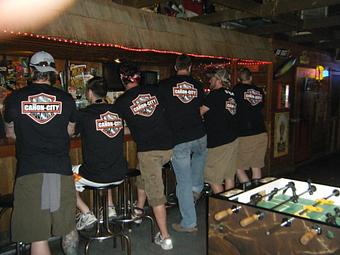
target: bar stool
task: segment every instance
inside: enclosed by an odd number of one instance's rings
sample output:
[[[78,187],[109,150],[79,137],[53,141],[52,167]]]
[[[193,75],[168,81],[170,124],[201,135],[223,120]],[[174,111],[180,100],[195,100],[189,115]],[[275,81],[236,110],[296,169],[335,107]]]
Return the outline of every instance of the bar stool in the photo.
[[[0,195],[0,209],[1,207],[0,214],[0,219],[7,210],[13,208],[13,205],[14,197],[12,193],[8,193],[10,194]],[[16,245],[16,253],[17,255],[24,254],[26,247],[26,245],[25,244],[21,242],[17,242],[16,244],[13,242],[9,242],[11,243],[6,244],[0,248],[3,248],[12,246]]]
[[[134,193],[135,187],[132,182],[132,178],[136,177],[140,175],[140,171],[136,169],[129,169],[128,173],[126,174],[126,178],[123,185],[123,189],[119,195],[120,201],[117,214],[117,218],[113,219],[111,222],[115,224],[121,224],[123,230],[126,224],[128,225],[130,230],[131,223],[135,223],[135,221],[140,220],[146,219],[150,221],[151,231],[151,241],[154,242],[155,230],[155,225],[154,221],[152,217],[145,214],[144,210],[142,208],[138,208],[134,206]]]
[[[162,168],[162,175],[164,186],[164,194],[166,198],[167,202],[166,203],[166,207],[169,207],[176,206],[178,203],[176,195],[176,184],[173,167],[171,161],[167,162]],[[169,182],[173,181],[172,186]]]
[[[114,248],[115,246],[115,237],[121,237],[122,248],[124,251],[123,239],[125,239],[127,246],[126,254],[131,255],[131,244],[130,239],[120,228],[119,232],[115,233],[110,229],[108,217],[108,212],[107,193],[109,189],[113,189],[118,187],[122,184],[118,184],[114,185],[110,185],[101,187],[95,187],[85,186],[85,189],[91,190],[93,194],[93,212],[97,219],[95,226],[95,235],[86,235],[82,232],[80,232],[81,236],[87,239],[85,246],[85,254],[88,254],[89,248],[91,242],[96,240],[101,241],[112,238],[114,241]],[[101,217],[101,207],[102,209],[102,220]]]

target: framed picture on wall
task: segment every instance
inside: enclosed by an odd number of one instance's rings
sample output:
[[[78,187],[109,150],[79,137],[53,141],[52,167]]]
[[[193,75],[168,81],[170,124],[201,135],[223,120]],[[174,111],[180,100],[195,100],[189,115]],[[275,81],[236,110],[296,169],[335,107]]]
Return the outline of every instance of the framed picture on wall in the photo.
[[[278,112],[276,113],[275,113],[274,134],[274,158],[277,158],[283,156],[288,155],[289,139],[289,112]]]

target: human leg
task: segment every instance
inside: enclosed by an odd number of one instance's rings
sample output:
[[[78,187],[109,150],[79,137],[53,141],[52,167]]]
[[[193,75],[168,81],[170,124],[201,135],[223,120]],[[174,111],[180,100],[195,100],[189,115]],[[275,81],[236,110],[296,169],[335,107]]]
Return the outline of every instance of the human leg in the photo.
[[[157,233],[155,239],[155,243],[159,245],[166,250],[172,249],[172,241],[171,241],[167,226],[167,221],[165,205],[166,200],[164,194],[164,187],[161,170],[164,163],[169,161],[172,153],[171,149],[168,151],[158,151],[142,152],[138,153],[138,157],[141,173],[141,177],[138,182],[138,194],[139,196],[137,206],[144,206],[145,200],[147,196],[149,203],[152,207],[160,233]],[[144,189],[140,188],[144,185]]]
[[[249,178],[244,169],[237,169],[237,178],[239,179],[240,183],[244,183],[249,182]]]
[[[190,142],[186,143],[179,144],[174,147],[172,161],[173,166],[176,177],[176,183],[177,181],[176,189],[176,193],[178,200],[179,208],[181,213],[182,219],[180,223],[181,227],[185,228],[189,228],[196,227],[197,223],[196,213],[192,191],[193,183],[192,185],[191,162],[191,146]]]
[[[259,168],[253,167],[252,170],[252,179],[255,180],[260,179],[262,174],[261,173],[261,168]]]
[[[38,241],[34,242],[31,243],[31,255],[51,255],[51,253],[49,248],[48,241],[46,240],[42,241]]]
[[[146,190],[139,188],[137,190],[137,202],[136,206],[139,208],[144,208],[144,207],[146,200],[147,196],[145,191]]]
[[[232,179],[225,179],[225,183],[224,186],[225,190],[231,189],[234,188],[235,184],[234,185],[234,180]]]
[[[192,191],[195,192],[199,193],[203,190],[204,182],[204,171],[207,154],[207,138],[208,137],[204,136],[201,138],[191,142],[192,144],[191,166],[192,182]]]
[[[218,184],[210,183],[210,185],[212,189],[214,194],[215,194],[219,193],[223,191],[223,186],[222,184]]]
[[[82,213],[84,214],[90,212],[90,210],[88,206],[86,204],[82,199],[80,196],[79,192],[77,190],[76,195],[76,199],[77,207],[81,212]]]

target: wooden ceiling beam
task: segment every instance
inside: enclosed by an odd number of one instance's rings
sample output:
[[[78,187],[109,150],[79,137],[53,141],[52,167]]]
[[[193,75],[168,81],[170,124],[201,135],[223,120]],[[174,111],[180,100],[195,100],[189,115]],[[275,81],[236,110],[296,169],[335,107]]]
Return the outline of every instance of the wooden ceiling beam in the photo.
[[[249,18],[254,17],[254,15],[247,13],[239,11],[233,10],[228,10],[226,11],[220,11],[212,14],[204,15],[199,16],[190,18],[189,21],[195,22],[208,25],[211,24],[217,24],[226,21],[236,20]]]
[[[115,3],[130,6],[135,8],[139,8],[151,6],[155,4],[155,2],[157,2],[164,3],[168,1],[164,0],[157,1],[153,0],[113,0]]]
[[[336,26],[340,26],[340,15],[336,15],[338,16],[333,16],[325,18],[313,19],[309,19],[304,21],[303,25],[303,29],[308,30],[308,29],[323,28]]]

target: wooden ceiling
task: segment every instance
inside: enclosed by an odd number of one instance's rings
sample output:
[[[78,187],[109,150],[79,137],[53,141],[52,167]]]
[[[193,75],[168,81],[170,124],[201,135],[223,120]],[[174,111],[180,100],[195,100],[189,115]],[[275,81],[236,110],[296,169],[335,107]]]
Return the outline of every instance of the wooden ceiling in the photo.
[[[220,26],[224,28],[250,34],[277,39],[285,40],[312,47],[328,51],[332,54],[335,54],[337,48],[340,48],[340,0],[206,0],[215,6],[215,12],[208,14],[190,18],[187,20],[194,22],[215,26]],[[158,4],[165,4],[169,1],[159,0],[112,0],[117,3],[130,6],[137,8],[149,7]],[[178,0],[173,2],[179,3],[182,1]]]

